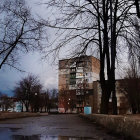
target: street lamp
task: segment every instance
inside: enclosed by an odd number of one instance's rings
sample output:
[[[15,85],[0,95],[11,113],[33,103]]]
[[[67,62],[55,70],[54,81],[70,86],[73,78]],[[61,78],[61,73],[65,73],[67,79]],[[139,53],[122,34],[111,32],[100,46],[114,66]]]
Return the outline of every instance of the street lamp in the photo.
[[[38,110],[38,106],[37,97],[38,93],[33,94],[35,95],[35,112],[39,111]]]

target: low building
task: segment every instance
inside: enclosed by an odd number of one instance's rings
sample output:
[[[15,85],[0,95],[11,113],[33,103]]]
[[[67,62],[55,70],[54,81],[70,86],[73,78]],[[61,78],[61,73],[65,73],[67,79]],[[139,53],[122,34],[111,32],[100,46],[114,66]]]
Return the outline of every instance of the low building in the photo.
[[[117,102],[118,114],[131,114],[131,111],[129,103],[125,95],[123,95],[125,94],[121,92],[120,87],[121,86],[119,86],[122,81],[123,83],[123,80],[116,80],[116,92]],[[93,101],[91,102],[92,104],[92,112],[94,113],[98,113],[100,112],[101,98],[101,90],[99,81],[94,81],[93,84]],[[112,110],[112,99],[110,96],[109,103],[109,111],[111,114]]]

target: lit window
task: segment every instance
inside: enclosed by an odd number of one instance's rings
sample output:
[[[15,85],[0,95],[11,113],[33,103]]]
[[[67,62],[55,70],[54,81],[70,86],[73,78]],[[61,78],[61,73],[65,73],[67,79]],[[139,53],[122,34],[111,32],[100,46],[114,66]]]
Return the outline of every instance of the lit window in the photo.
[[[83,76],[83,74],[81,73],[78,75]]]

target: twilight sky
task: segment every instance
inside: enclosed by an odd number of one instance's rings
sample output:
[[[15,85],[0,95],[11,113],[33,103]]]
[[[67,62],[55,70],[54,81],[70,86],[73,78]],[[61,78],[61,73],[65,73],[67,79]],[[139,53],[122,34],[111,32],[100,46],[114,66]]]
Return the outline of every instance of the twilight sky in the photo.
[[[49,88],[58,88],[58,65],[54,64],[52,64],[52,57],[50,56],[49,60],[47,59],[42,61],[41,59],[41,55],[39,53],[35,52],[36,53],[23,54],[19,55],[21,56],[19,62],[20,64],[16,66],[27,72],[22,72],[22,73],[12,68],[4,66],[0,71],[0,91],[7,94],[12,95],[12,91],[17,82],[22,78],[26,76],[31,73],[35,74],[35,75],[39,76],[40,80],[44,87],[44,89]],[[47,9],[45,5],[41,5],[37,4],[43,2],[41,3],[48,1],[46,0],[26,0],[28,4],[31,9],[33,15],[38,15],[47,20],[48,18],[52,18],[52,16],[48,15],[51,13],[52,15],[51,11],[47,11]],[[48,39],[51,43],[55,37],[55,33],[53,29],[48,29],[47,31]],[[61,52],[61,57],[65,58],[66,54],[67,54],[66,49]],[[120,69],[117,74],[117,77],[121,77],[119,76],[123,74],[119,72],[121,71],[121,69]],[[123,66],[127,64],[125,63],[127,62],[123,63]],[[120,60],[123,60],[124,56],[123,54],[123,58]],[[65,57],[64,55],[65,53]]]
[[[19,61],[20,64],[16,66],[27,72],[20,72],[12,68],[5,66],[0,70],[0,91],[7,94],[12,95],[12,91],[17,82],[23,77],[27,76],[28,74],[32,73],[39,76],[40,80],[43,85],[45,89],[48,88],[57,88],[58,82],[58,78],[57,65],[52,64],[51,58],[49,62],[48,59],[42,61],[39,53],[35,52],[36,53],[22,54],[21,53],[21,57]],[[43,17],[45,19],[47,18],[47,14],[45,6],[36,4],[39,2],[44,2],[40,0],[29,0],[31,1],[27,1],[34,15],[39,15]],[[48,32],[49,36],[51,34],[51,30],[49,30]]]

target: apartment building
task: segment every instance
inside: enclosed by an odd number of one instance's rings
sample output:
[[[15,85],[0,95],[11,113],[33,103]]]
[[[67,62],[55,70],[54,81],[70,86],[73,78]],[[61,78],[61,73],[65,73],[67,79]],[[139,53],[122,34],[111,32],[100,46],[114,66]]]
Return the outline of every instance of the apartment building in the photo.
[[[93,81],[95,81],[99,80],[100,62],[98,59],[92,56],[89,56],[86,55],[82,56],[70,59],[64,59],[59,61],[59,104],[59,112],[65,112],[71,109],[79,112],[83,112],[84,106],[91,106],[91,105],[93,101]]]

